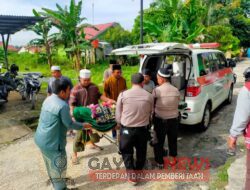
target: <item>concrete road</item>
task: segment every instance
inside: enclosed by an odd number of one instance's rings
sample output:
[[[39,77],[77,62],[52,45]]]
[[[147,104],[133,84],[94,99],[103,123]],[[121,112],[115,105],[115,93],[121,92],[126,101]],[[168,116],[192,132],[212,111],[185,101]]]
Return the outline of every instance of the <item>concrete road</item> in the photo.
[[[179,156],[192,157],[208,157],[211,163],[211,175],[215,174],[219,166],[223,165],[228,158],[226,152],[227,148],[226,141],[229,129],[231,125],[234,112],[237,95],[244,82],[242,75],[245,68],[250,65],[249,60],[238,64],[234,70],[238,76],[238,80],[235,86],[234,91],[233,103],[230,105],[223,105],[214,112],[209,129],[204,132],[198,132],[194,128],[188,127],[181,127],[178,140],[178,150]],[[71,183],[71,187],[77,187],[80,189],[85,190],[89,189],[94,190],[103,189],[101,190],[116,189],[134,189],[138,190],[151,189],[156,190],[167,189],[171,190],[180,189],[193,189],[191,190],[209,189],[209,184],[205,183],[191,182],[193,183],[184,182],[164,181],[158,182],[150,181],[141,183],[134,187],[129,184],[125,181],[112,181],[108,182],[92,181],[89,178],[89,170],[91,165],[97,168],[103,166],[107,167],[107,162],[110,164],[112,169],[116,169],[114,162],[115,158],[117,162],[122,158],[117,152],[117,147],[104,138],[97,144],[105,148],[101,151],[91,149],[87,146],[85,151],[79,154],[80,165],[71,165],[70,155],[72,154],[72,138],[69,136],[67,145],[68,163],[68,170],[67,175],[74,179],[74,183]],[[47,183],[48,178],[46,173],[45,166],[40,153],[33,141],[33,133],[30,133],[29,135],[9,145],[5,146],[0,149],[0,190],[12,190],[16,189],[21,190],[47,190],[52,189],[52,185]],[[147,155],[149,168],[153,159],[153,152],[151,147],[149,146]],[[91,162],[92,158],[96,159],[95,162]],[[122,163],[121,167],[124,167]]]

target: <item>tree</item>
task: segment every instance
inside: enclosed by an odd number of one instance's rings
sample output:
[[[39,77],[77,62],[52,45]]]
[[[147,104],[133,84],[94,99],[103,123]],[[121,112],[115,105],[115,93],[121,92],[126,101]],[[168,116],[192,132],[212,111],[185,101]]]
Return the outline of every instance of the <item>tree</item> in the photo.
[[[125,30],[119,24],[114,27],[110,29],[101,37],[100,36],[100,40],[104,40],[108,42],[112,45],[113,48],[118,48],[123,47],[132,43],[132,40],[130,32]]]
[[[205,20],[210,20],[206,26],[210,26],[223,25],[231,28],[232,34],[233,36],[237,36],[237,37],[240,41],[240,45],[244,47],[249,47],[250,21],[249,22],[250,10],[250,1],[248,0],[202,0],[212,9],[212,13],[209,19],[207,16]]]
[[[250,47],[250,38],[249,40],[250,32],[250,17],[249,19],[250,13],[249,15],[250,7],[249,9],[250,2],[245,0],[237,0],[239,1],[235,1],[234,4],[229,4],[228,7],[228,12],[230,24],[234,35],[238,37],[240,40],[240,45],[243,47]]]
[[[81,17],[82,5],[82,0],[80,0],[76,5],[75,0],[71,0],[69,9],[66,5],[64,9],[60,6],[61,5],[56,4],[57,10],[53,10],[45,8],[42,9],[46,12],[43,14],[51,19],[54,26],[59,29],[65,48],[65,51],[69,52],[74,62],[74,67],[78,70],[80,70],[81,60],[81,52],[87,48],[89,47],[89,41],[88,43],[85,39],[84,28],[87,25],[80,25],[82,21],[87,19]]]
[[[195,42],[195,40],[202,32],[205,29],[201,22],[204,14],[205,6],[198,0],[188,0],[184,1],[178,0],[156,0],[150,7],[149,9],[145,11],[144,27],[145,35],[149,41],[154,41],[179,42],[188,43]],[[138,26],[135,22],[134,26]],[[134,32],[136,29],[134,27]]]
[[[40,38],[34,39],[29,42],[30,45],[43,46],[45,47],[46,52],[46,56],[49,67],[53,66],[52,65],[52,50],[50,41],[52,40],[52,36],[49,36],[49,31],[50,31],[52,27],[52,23],[50,19],[47,18],[42,21],[41,21],[30,27],[28,28],[30,29],[38,35],[42,37],[43,38]],[[40,15],[34,8],[33,10],[33,14],[37,17],[41,17],[41,13]]]
[[[3,62],[4,64],[4,51],[2,47],[0,47],[0,64],[1,66]]]
[[[228,17],[227,8],[226,9],[227,4],[226,0],[202,0],[202,3],[207,6],[206,7],[204,16],[202,20],[202,22],[206,27],[214,25],[228,25],[229,23]]]
[[[216,25],[215,26],[211,26],[207,28],[206,33],[206,40],[204,41],[209,42],[214,41],[219,43],[222,45],[218,48],[225,52],[229,50],[236,51],[236,53],[239,49],[239,45],[238,47],[240,41],[239,40],[237,37],[233,36],[231,28],[226,26]]]

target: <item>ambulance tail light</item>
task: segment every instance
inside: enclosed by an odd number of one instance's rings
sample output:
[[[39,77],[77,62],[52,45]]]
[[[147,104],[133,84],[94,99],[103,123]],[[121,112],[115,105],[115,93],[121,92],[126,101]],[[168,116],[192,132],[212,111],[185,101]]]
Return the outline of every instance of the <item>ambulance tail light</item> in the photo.
[[[201,86],[194,80],[189,80],[186,91],[186,96],[189,97],[194,97],[198,96],[201,92]]]

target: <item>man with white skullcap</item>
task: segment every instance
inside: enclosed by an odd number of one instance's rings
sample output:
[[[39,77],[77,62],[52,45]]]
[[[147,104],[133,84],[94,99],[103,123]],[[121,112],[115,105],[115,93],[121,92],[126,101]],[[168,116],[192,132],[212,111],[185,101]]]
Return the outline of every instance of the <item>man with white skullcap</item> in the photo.
[[[180,96],[180,94],[177,88],[170,84],[170,78],[172,74],[171,68],[160,68],[157,74],[157,81],[159,86],[154,89],[152,94],[155,100],[154,116],[153,120],[154,124],[154,130],[156,134],[157,140],[158,141],[154,146],[155,161],[157,162],[159,168],[163,168],[163,152],[164,152],[163,148],[165,140],[167,134],[169,149],[169,155],[174,162],[169,161],[173,164],[175,163],[175,158],[177,155],[177,139],[178,125],[179,121],[178,118],[179,116],[178,107]]]
[[[48,83],[47,92],[48,96],[52,94],[53,92],[52,83],[57,79],[63,79],[65,82],[65,80],[69,82],[70,86],[70,89],[72,89],[73,85],[71,81],[68,77],[62,76],[61,70],[60,66],[52,66],[51,68],[51,72],[52,76],[49,80]]]
[[[98,104],[100,98],[103,101],[110,103],[115,103],[115,101],[111,99],[108,98],[100,93],[98,86],[96,85],[91,82],[91,71],[86,69],[81,69],[79,75],[79,83],[72,88],[71,92],[69,102],[71,113],[72,114],[74,107],[79,106],[87,106],[91,104]],[[78,163],[77,156],[77,152],[83,151],[84,149],[84,144],[81,143],[82,137],[81,133],[83,132],[78,130],[73,147],[73,150],[74,154],[72,160],[73,165]],[[96,146],[92,140],[92,142],[93,148],[97,148],[101,150],[103,148]],[[99,139],[97,139],[98,143]]]

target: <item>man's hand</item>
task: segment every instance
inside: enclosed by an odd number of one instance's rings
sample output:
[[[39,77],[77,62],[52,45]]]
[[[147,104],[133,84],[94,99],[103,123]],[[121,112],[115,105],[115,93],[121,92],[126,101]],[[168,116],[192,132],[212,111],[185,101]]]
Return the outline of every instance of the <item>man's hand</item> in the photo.
[[[92,125],[88,123],[83,123],[83,127],[86,129],[91,129],[92,127]]]
[[[119,130],[121,128],[121,124],[117,124],[115,127],[116,130]]]
[[[75,122],[76,122],[75,118],[73,117],[72,116],[72,121]]]
[[[110,99],[106,102],[111,105],[113,104],[116,104],[116,101],[112,99]]]
[[[236,147],[236,138],[235,138],[231,136],[229,136],[228,139],[228,147],[231,149],[235,149]]]

